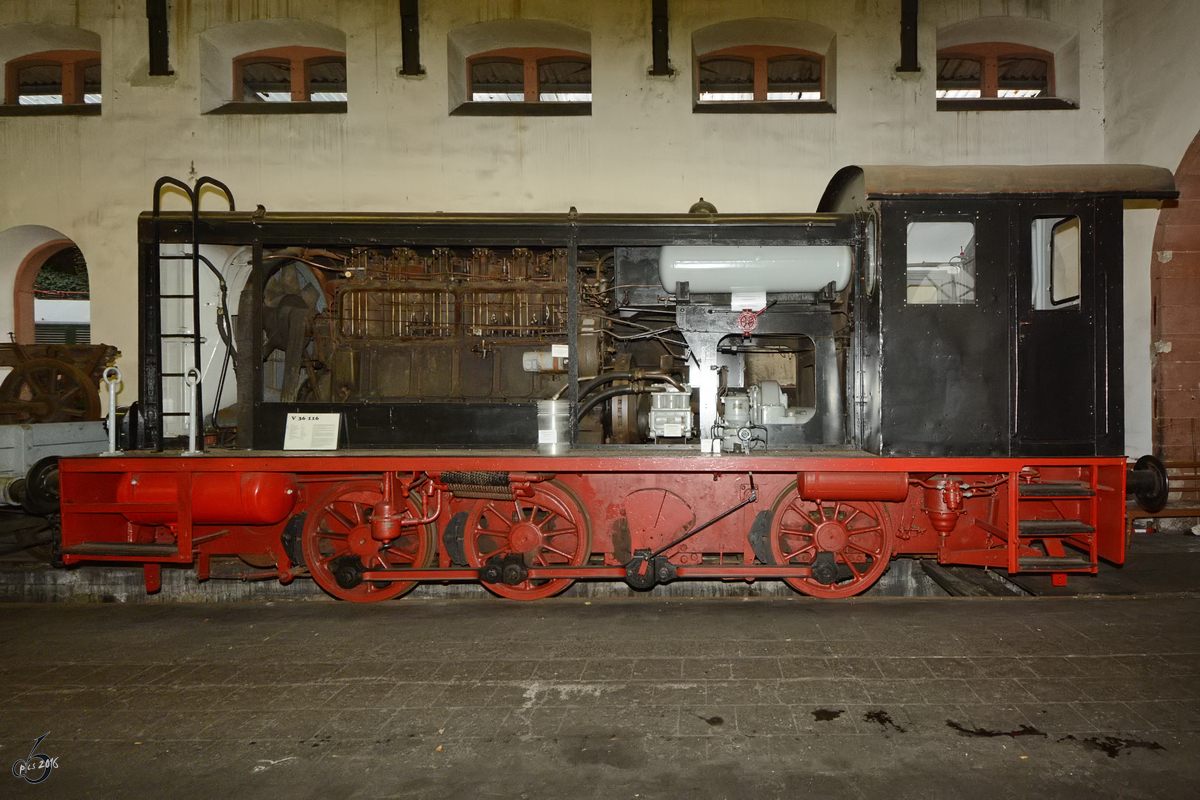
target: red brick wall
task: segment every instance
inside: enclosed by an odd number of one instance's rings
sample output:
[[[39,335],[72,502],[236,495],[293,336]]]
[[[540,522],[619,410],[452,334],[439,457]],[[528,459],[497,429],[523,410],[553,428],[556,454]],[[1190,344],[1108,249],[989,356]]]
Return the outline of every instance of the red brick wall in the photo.
[[[1155,450],[1164,461],[1194,461],[1200,458],[1200,138],[1198,134],[1176,172],[1176,182],[1181,194],[1178,205],[1161,211],[1155,238],[1152,272],[1152,339],[1158,351],[1152,374],[1155,441]]]

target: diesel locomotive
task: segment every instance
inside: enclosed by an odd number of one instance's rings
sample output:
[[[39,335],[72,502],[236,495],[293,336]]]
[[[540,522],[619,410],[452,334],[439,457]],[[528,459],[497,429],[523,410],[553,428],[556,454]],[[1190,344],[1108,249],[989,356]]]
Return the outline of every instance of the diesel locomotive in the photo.
[[[124,417],[118,451],[58,462],[62,561],[140,563],[150,591],[159,588],[162,564],[192,566],[206,579],[216,557],[238,556],[253,579],[310,577],[337,599],[366,602],[398,597],[421,582],[478,581],[497,595],[523,600],[549,597],[578,580],[621,580],[638,589],[683,579],[783,580],[803,594],[834,599],[863,593],[899,555],[1054,576],[1056,583],[1124,559],[1127,491],[1150,507],[1166,500],[1166,474],[1152,457],[1128,464],[1123,433],[1123,201],[1175,198],[1170,172],[1140,165],[1018,167],[846,167],[833,176],[815,213],[738,215],[700,201],[687,214],[422,214],[237,211],[229,188],[207,177],[190,185],[163,178],[139,223],[140,329],[139,400]],[[170,191],[190,198],[189,212],[163,211],[159,199]],[[202,201],[226,200],[229,210],[201,210]]]

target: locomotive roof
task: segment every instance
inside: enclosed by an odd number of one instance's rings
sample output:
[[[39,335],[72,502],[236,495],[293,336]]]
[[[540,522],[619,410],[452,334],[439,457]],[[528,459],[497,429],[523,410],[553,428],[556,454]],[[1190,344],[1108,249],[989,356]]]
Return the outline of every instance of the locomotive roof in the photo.
[[[913,166],[848,166],[838,171],[831,180],[818,207],[818,211],[846,210],[866,200],[917,197],[927,198],[940,197],[1068,196],[1073,197],[1106,196],[1146,199],[1171,199],[1178,196],[1172,172],[1163,168],[1141,165],[1104,165],[1052,165],[1030,166],[995,165]]]

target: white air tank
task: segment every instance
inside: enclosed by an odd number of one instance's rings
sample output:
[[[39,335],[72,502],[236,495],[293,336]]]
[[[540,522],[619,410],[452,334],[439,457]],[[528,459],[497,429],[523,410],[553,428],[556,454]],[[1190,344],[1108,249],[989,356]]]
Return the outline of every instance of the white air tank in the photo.
[[[831,245],[807,246],[688,245],[662,247],[660,255],[660,279],[665,290],[674,292],[677,282],[688,281],[690,293],[765,292],[819,292],[833,282],[837,291],[844,290],[850,279],[853,261],[852,247]]]

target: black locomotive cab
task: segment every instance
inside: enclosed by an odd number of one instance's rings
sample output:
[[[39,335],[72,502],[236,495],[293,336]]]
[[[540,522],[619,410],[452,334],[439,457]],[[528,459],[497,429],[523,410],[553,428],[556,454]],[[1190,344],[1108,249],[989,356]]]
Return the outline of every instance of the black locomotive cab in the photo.
[[[836,174],[820,205],[821,211],[861,210],[878,231],[877,256],[861,270],[857,287],[858,320],[863,338],[856,382],[879,390],[858,392],[863,411],[858,421],[861,446],[872,452],[891,455],[1118,455],[1124,453],[1122,359],[1123,258],[1121,228],[1124,199],[1172,197],[1174,186],[1165,170],[1136,166],[1051,166],[1037,167],[848,167]]]

